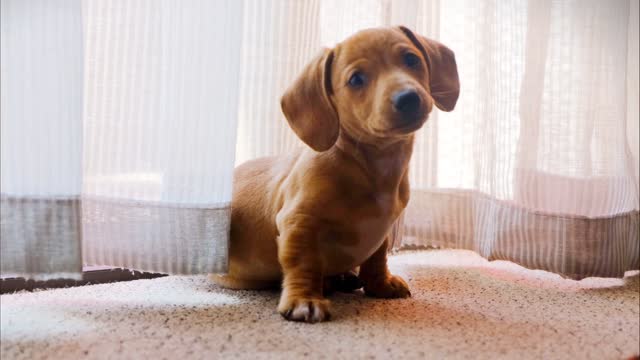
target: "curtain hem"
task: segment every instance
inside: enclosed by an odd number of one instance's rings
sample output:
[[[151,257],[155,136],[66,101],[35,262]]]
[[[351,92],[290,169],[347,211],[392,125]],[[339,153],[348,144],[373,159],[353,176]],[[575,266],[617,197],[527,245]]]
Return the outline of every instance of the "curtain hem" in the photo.
[[[451,192],[413,190],[409,205],[399,222],[404,224],[400,233],[391,233],[396,249],[408,245],[466,249],[475,251],[489,260],[508,260],[528,268],[550,271],[572,279],[581,279],[587,277],[623,277],[626,271],[640,269],[639,211],[635,210],[607,218],[592,218],[551,215],[525,209],[480,193],[467,191]]]
[[[0,277],[22,277],[39,280],[48,280],[57,278],[78,279],[82,277],[82,265],[102,265],[144,271],[183,275],[226,272],[228,264],[228,244],[231,208],[229,203],[208,204],[206,208],[135,201],[111,200],[72,196],[68,198],[14,197],[3,194],[1,200]]]
[[[68,275],[72,277],[82,272],[81,255],[82,251],[81,216],[81,201],[74,196],[66,199],[59,197],[53,199],[14,197],[3,195],[0,201],[1,206],[0,237],[0,277],[6,277],[10,275],[19,274],[29,278],[44,279],[51,279],[57,276]]]
[[[184,275],[225,272],[227,268],[229,231],[231,207],[227,204],[211,204],[206,208],[197,207],[192,208],[134,201],[111,200],[91,198],[83,199],[83,264],[93,266],[107,265],[141,271],[165,273],[176,275]]]

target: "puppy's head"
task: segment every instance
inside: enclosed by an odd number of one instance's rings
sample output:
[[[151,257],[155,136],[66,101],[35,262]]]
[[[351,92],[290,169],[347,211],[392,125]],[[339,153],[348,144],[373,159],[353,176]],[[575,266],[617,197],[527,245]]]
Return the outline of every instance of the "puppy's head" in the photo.
[[[342,131],[361,142],[379,144],[405,137],[420,128],[424,123],[434,104],[443,111],[452,111],[459,95],[459,83],[455,58],[452,51],[440,43],[415,34],[405,27],[364,30],[347,39],[332,49],[325,49],[307,66],[281,99],[282,110],[295,133],[308,145],[316,151],[324,151],[332,147]]]

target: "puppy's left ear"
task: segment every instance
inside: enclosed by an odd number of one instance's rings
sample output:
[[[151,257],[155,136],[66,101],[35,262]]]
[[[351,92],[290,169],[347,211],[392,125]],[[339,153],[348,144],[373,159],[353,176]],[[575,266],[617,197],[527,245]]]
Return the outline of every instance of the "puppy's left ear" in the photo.
[[[290,126],[299,138],[314,150],[319,152],[326,151],[334,145],[339,135],[339,121],[337,113],[330,99],[332,93],[331,78],[331,68],[334,56],[332,49],[325,49],[310,62],[281,98],[281,108]]]
[[[420,51],[425,59],[429,70],[429,84],[431,95],[434,100],[437,107],[444,111],[452,111],[454,108],[458,99],[460,87],[455,56],[452,50],[438,42],[419,35],[415,35],[412,31],[401,25],[400,29]]]

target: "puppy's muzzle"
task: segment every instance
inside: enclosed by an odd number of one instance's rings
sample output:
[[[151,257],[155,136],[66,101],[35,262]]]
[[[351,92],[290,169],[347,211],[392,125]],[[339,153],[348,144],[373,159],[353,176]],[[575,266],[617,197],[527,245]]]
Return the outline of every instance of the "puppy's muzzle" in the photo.
[[[392,98],[393,105],[396,111],[400,112],[404,115],[410,115],[416,113],[420,108],[420,98],[416,91],[412,89],[405,89],[395,93]]]
[[[422,118],[422,100],[418,93],[413,89],[404,89],[398,91],[392,95],[392,102],[394,111],[399,115],[398,120],[402,123],[399,125],[408,125]]]

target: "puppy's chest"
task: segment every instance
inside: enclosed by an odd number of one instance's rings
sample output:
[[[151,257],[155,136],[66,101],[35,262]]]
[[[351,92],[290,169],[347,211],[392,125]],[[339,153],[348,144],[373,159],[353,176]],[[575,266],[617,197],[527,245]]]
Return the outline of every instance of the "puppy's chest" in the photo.
[[[386,193],[378,194],[372,196],[372,205],[365,206],[355,211],[360,213],[352,224],[352,228],[361,240],[360,242],[367,243],[367,239],[376,239],[385,235],[387,230],[394,220],[396,219],[403,207],[398,198],[395,194]]]
[[[397,218],[404,207],[404,205],[397,195],[392,193],[373,194],[367,202],[349,204],[350,214],[343,219],[333,233],[335,237],[326,243],[329,247],[327,263],[334,272],[342,272],[358,266],[374,253],[382,244],[392,224]]]

